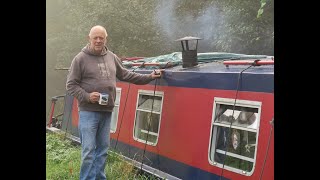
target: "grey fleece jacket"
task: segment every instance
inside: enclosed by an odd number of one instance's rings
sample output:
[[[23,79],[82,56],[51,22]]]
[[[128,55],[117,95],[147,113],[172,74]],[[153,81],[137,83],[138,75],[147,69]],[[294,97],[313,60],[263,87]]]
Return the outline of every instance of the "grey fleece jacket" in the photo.
[[[78,106],[80,111],[107,111],[112,112],[114,107],[114,103],[116,96],[116,78],[122,81],[125,81],[140,85],[148,83],[153,80],[150,74],[141,74],[130,71],[124,68],[119,58],[105,47],[105,48],[100,55],[93,54],[89,48],[89,43],[82,50],[82,51],[76,55],[72,61],[71,65],[67,79],[66,85],[67,93],[77,98],[78,102]],[[89,100],[89,94],[92,92],[108,93],[109,95],[108,105],[99,105],[97,102],[92,104]]]

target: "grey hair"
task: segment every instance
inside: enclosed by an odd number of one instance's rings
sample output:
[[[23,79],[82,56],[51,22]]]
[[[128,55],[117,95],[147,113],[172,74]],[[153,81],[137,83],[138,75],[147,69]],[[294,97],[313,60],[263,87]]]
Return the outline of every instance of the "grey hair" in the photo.
[[[107,38],[108,35],[106,30],[103,26],[99,25],[95,25],[97,26],[92,27],[89,33],[89,37],[91,37],[92,31],[96,29],[100,29],[104,31]]]

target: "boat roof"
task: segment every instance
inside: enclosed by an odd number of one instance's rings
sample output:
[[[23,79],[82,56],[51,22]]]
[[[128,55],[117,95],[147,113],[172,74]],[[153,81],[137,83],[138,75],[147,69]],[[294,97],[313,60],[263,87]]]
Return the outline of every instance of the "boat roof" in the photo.
[[[266,74],[274,74],[274,66],[273,64],[274,60],[273,56],[261,55],[251,55],[230,53],[220,52],[198,53],[197,56],[198,61],[198,65],[192,67],[184,68],[182,66],[182,52],[175,52],[173,53],[154,57],[142,58],[135,60],[127,61],[125,60],[121,63],[128,69],[140,71],[150,70],[157,69],[165,69],[168,71],[179,72],[177,71],[186,72],[209,73],[238,73],[242,71],[247,68],[243,73]],[[259,65],[249,68],[250,63],[241,63],[241,61],[246,62],[253,62],[259,60],[266,62],[273,62],[266,65]],[[231,60],[230,66],[223,63],[227,61],[230,62]],[[232,64],[233,61],[238,63]]]

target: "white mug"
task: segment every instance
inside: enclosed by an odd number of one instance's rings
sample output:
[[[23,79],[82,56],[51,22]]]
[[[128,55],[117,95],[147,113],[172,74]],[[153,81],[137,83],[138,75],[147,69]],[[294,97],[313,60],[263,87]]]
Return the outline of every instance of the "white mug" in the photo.
[[[102,105],[107,105],[108,103],[108,99],[109,95],[106,93],[100,93],[99,104]]]

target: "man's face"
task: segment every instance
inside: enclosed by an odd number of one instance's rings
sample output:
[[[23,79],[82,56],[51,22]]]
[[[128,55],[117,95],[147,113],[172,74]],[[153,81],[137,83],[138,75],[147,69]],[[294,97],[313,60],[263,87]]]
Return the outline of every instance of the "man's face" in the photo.
[[[91,36],[89,36],[90,48],[91,49],[96,53],[101,53],[101,52],[103,49],[106,42],[106,36],[104,31],[100,29],[96,29],[92,31]]]

